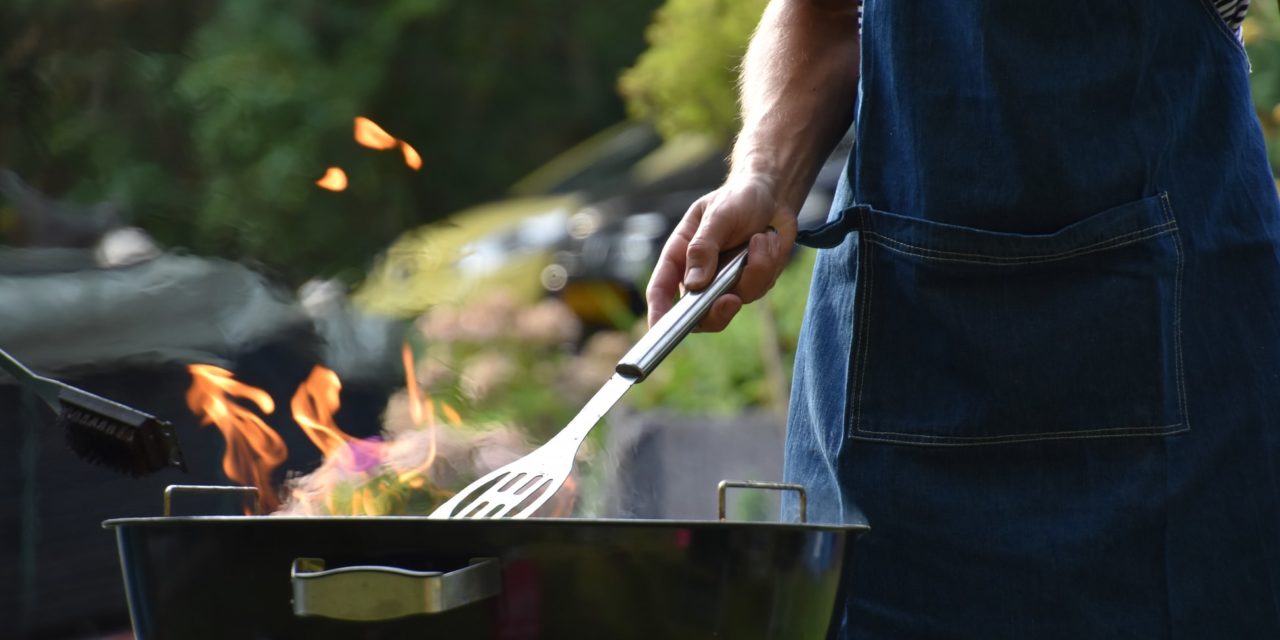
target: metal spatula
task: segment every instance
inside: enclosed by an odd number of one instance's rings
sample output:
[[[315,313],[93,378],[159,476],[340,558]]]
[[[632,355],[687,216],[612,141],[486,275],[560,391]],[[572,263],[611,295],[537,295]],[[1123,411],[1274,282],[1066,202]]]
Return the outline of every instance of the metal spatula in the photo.
[[[715,300],[735,285],[746,263],[746,252],[744,248],[726,262],[711,284],[701,291],[686,294],[626,353],[616,366],[615,373],[562,431],[533,452],[476,480],[432,512],[429,517],[435,519],[464,518],[524,518],[533,513],[556,493],[570,474],[580,444],[608,410],[635,384],[645,379],[682,339],[690,333],[707,313]]]

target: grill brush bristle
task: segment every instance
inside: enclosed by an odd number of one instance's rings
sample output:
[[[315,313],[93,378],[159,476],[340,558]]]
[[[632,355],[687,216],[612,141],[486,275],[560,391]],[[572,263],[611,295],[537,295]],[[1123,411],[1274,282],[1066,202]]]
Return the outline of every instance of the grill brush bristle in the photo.
[[[27,389],[39,396],[57,412],[59,426],[63,429],[69,446],[81,459],[135,476],[141,476],[172,465],[186,471],[185,462],[172,425],[150,415],[71,386],[33,373],[0,349],[0,366],[7,370]]]

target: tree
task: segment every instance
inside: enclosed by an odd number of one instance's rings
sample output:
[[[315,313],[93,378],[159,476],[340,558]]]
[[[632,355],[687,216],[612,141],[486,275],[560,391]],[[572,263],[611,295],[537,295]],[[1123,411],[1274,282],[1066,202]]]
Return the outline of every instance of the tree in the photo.
[[[1252,67],[1251,80],[1252,97],[1266,140],[1273,173],[1280,170],[1280,101],[1280,12],[1273,3],[1254,3],[1250,7],[1248,16],[1242,26],[1242,32]]]
[[[652,121],[667,138],[682,133],[704,133],[728,142],[735,133],[738,125],[736,88],[737,72],[751,34],[760,18],[767,0],[668,0],[657,12],[646,33],[650,46],[620,79],[620,90],[633,117]]]
[[[657,0],[599,3],[578,0],[461,2],[454,0],[297,0],[292,2],[119,0],[96,3],[15,1],[0,9],[0,166],[10,167],[46,193],[77,202],[115,201],[161,241],[198,252],[263,262],[295,282],[316,275],[358,277],[368,260],[402,230],[440,217],[466,204],[500,196],[515,179],[561,149],[623,118],[623,107],[613,88],[618,73],[642,48],[641,31]],[[399,154],[363,148],[352,141],[352,121],[366,115],[419,151],[425,163],[420,173],[406,167]],[[350,186],[340,193],[318,189],[314,183],[332,165],[346,170]]]

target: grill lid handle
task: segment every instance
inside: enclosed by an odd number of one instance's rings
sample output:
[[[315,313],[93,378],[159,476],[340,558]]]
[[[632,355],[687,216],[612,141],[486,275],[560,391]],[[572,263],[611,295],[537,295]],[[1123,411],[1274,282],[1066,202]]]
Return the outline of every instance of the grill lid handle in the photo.
[[[414,615],[445,612],[498,595],[501,590],[500,561],[496,558],[472,559],[470,566],[451,572],[424,572],[384,566],[355,566],[324,570],[324,560],[315,558],[296,558],[293,563],[291,573],[294,615],[300,617],[317,617],[353,621],[383,621]]]

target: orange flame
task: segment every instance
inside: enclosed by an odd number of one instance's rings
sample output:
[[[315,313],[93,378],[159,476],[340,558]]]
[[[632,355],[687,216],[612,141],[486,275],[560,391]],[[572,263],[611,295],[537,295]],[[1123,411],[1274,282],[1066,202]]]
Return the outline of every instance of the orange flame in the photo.
[[[423,164],[422,158],[414,148],[406,142],[402,141],[400,144],[404,160],[407,166],[416,171],[420,170]]]
[[[337,515],[372,516],[403,512],[407,506],[422,505],[419,497],[423,491],[439,496],[441,491],[433,487],[429,473],[438,456],[437,430],[440,422],[457,427],[463,423],[460,414],[448,404],[433,400],[419,388],[412,350],[406,342],[401,352],[406,378],[406,393],[410,424],[369,439],[358,439],[338,428],[334,417],[340,406],[341,381],[333,371],[317,365],[291,398],[290,407],[295,421],[326,458],[317,470],[304,476],[291,476],[286,486],[289,503],[280,509],[279,494],[270,486],[271,472],[283,462],[288,452],[281,437],[250,409],[253,405],[263,414],[273,414],[276,404],[265,391],[234,380],[233,373],[211,365],[190,365],[193,383],[187,394],[187,404],[207,424],[215,424],[228,443],[223,469],[234,482],[256,485],[260,492],[259,508],[266,513],[278,512],[296,515]],[[571,477],[542,512],[557,517],[570,514],[577,499],[575,482]]]
[[[201,418],[201,425],[213,424],[222,433],[227,445],[223,460],[223,470],[230,479],[243,485],[253,485],[259,489],[259,509],[269,512],[278,507],[279,501],[270,484],[270,475],[287,457],[287,448],[280,436],[259,417],[234,399],[248,400],[264,414],[272,414],[275,408],[274,401],[264,390],[236,381],[230,371],[211,365],[189,365],[188,369],[193,377],[193,383],[186,395],[187,406]]]
[[[343,514],[359,516],[384,515],[404,508],[411,491],[424,490],[428,484],[427,474],[437,456],[435,402],[423,395],[417,384],[411,348],[405,343],[402,352],[407,381],[406,396],[411,424],[416,428],[409,432],[384,433],[383,438],[357,439],[342,431],[334,422],[334,415],[340,407],[341,382],[333,371],[316,366],[306,381],[299,387],[290,404],[295,420],[309,438],[326,456],[319,469],[305,476],[291,478],[289,482],[290,503],[282,510],[295,515]]]
[[[324,189],[336,192],[344,191],[348,185],[348,179],[346,174],[340,167],[329,167],[323,176],[314,183]]]
[[[423,162],[418,152],[408,143],[393,136],[380,126],[368,118],[358,115],[354,120],[354,138],[360,145],[377,150],[389,150],[399,146],[407,166],[416,171],[421,169]]]
[[[341,382],[333,371],[316,365],[305,382],[300,385],[291,400],[290,407],[295,421],[308,437],[327,458],[344,449],[352,437],[338,428],[332,416],[340,407]]]
[[[550,517],[564,517],[569,515],[575,505],[577,496],[577,484],[573,476],[568,476],[565,481],[555,496],[550,500],[548,505],[544,505],[539,511],[544,513],[549,507],[551,510]]]
[[[429,470],[437,455],[437,446],[434,402],[429,397],[423,398],[417,381],[413,354],[409,345],[406,341],[402,346],[402,362],[406,377],[406,390],[408,395],[410,416],[413,423],[420,428],[425,427],[428,431],[429,448],[427,455],[419,465],[406,470],[398,470],[397,478],[400,482],[419,487],[426,482],[421,476]]]
[[[357,116],[354,120],[354,139],[363,146],[378,150],[388,150],[394,148],[397,143],[397,139],[371,120],[362,116]]]

